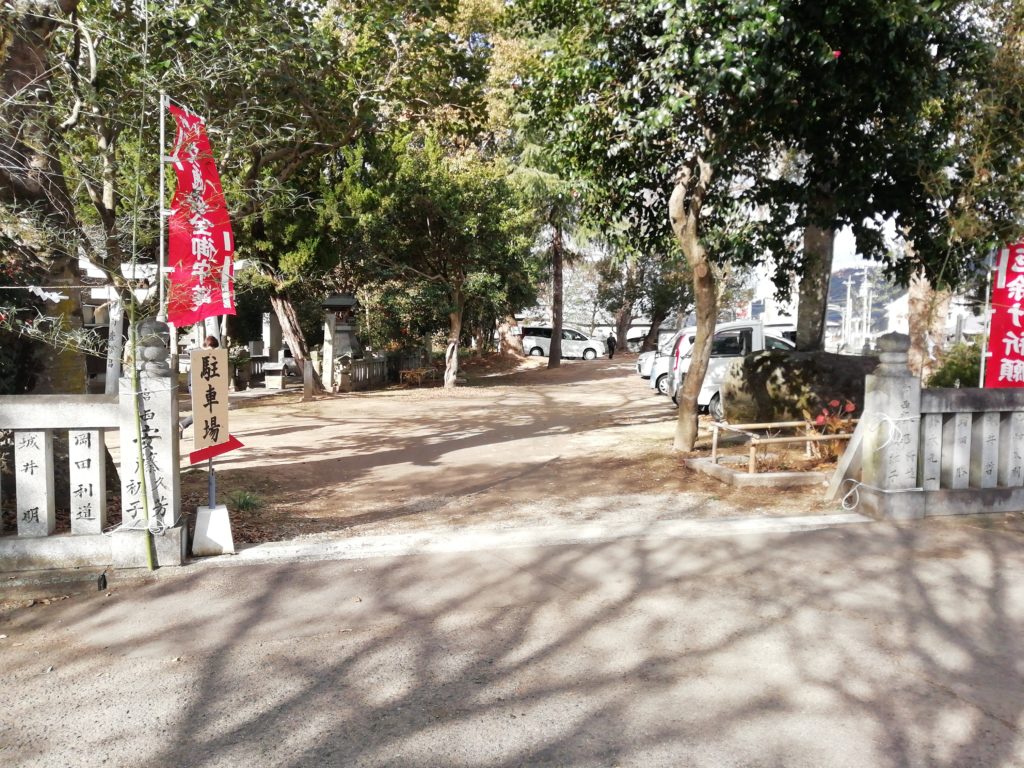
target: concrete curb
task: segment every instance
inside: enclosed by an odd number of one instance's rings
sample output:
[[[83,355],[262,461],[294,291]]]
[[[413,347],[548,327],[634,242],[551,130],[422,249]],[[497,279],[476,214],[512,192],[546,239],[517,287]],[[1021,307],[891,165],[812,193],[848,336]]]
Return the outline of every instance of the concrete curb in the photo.
[[[707,458],[693,458],[685,460],[686,466],[735,487],[767,487],[780,489],[816,485],[827,485],[829,478],[825,473],[812,471],[798,472],[768,472],[749,474],[745,469],[733,469],[728,463],[741,463],[745,466],[747,460],[743,457],[720,457],[718,464]]]
[[[190,559],[183,566],[149,571],[143,568],[121,569],[74,569],[11,572],[0,577],[0,599],[14,600],[53,597],[102,590],[99,580],[102,575],[114,587],[151,579],[184,576],[205,568],[394,557],[598,543],[632,539],[637,540],[693,539],[753,535],[782,535],[875,522],[872,518],[853,513],[828,515],[721,519],[676,519],[639,522],[570,522],[556,525],[511,529],[456,530],[446,529],[406,534],[353,536],[342,533],[314,539],[267,543],[240,547],[238,553]]]
[[[218,566],[229,566],[288,561],[357,559],[520,548],[560,546],[626,539],[678,539],[796,533],[833,527],[877,522],[871,518],[855,513],[844,514],[765,518],[746,518],[715,520],[684,519],[618,523],[574,522],[558,525],[517,529],[444,531],[340,538],[320,538],[309,541],[274,542],[240,548],[236,554],[191,561]]]

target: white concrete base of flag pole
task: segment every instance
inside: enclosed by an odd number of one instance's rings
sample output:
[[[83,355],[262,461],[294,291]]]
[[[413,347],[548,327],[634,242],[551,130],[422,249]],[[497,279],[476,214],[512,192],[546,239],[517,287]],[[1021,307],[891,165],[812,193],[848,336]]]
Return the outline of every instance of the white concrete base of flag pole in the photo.
[[[227,507],[223,505],[218,505],[212,508],[204,506],[198,507],[195,529],[192,545],[192,554],[197,557],[227,554],[234,554],[235,551]]]

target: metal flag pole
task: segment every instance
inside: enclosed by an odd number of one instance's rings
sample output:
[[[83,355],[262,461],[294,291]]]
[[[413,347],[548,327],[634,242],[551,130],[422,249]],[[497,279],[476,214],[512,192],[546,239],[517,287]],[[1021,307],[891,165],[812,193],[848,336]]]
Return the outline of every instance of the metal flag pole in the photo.
[[[165,322],[167,318],[167,310],[165,300],[165,269],[166,265],[165,226],[165,166],[167,159],[165,151],[166,139],[166,125],[167,95],[161,90],[160,94],[159,123],[160,142],[159,153],[160,158],[159,169],[159,253],[158,280],[159,290],[158,319]]]
[[[995,267],[996,257],[996,250],[991,250],[986,260],[987,276],[984,309],[984,332],[982,338],[979,372],[979,388],[984,388],[987,363],[989,340],[991,329],[991,310],[990,305],[992,285],[992,273]]]
[[[212,458],[208,458],[208,497],[209,509],[213,510],[216,506],[216,478],[214,466]]]

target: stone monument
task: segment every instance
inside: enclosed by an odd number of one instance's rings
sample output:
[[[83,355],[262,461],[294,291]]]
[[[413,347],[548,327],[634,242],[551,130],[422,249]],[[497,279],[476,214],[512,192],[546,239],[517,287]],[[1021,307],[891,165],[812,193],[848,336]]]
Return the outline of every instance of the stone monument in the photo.
[[[187,545],[187,534],[181,520],[181,502],[179,472],[177,377],[172,375],[169,346],[170,329],[167,324],[149,317],[137,324],[132,334],[135,343],[134,370],[128,370],[120,380],[121,434],[131,436],[121,447],[122,524],[114,540],[114,565],[118,567],[140,567],[146,565],[146,543],[147,529],[153,536],[157,564],[180,564],[184,561]]]
[[[919,476],[918,448],[920,439],[921,382],[907,367],[910,338],[904,334],[890,333],[879,338],[877,347],[880,364],[874,372],[866,377],[864,406],[862,420],[865,424],[862,452],[862,486],[860,491],[865,507],[877,516],[888,519],[916,519],[924,516],[924,498]]]

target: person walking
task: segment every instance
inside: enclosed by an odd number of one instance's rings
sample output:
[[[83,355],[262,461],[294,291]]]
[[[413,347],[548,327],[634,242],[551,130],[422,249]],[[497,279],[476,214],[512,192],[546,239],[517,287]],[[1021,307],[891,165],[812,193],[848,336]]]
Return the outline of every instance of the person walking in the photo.
[[[616,346],[616,342],[614,332],[609,332],[606,341],[607,350],[609,359],[613,359],[614,354]]]

